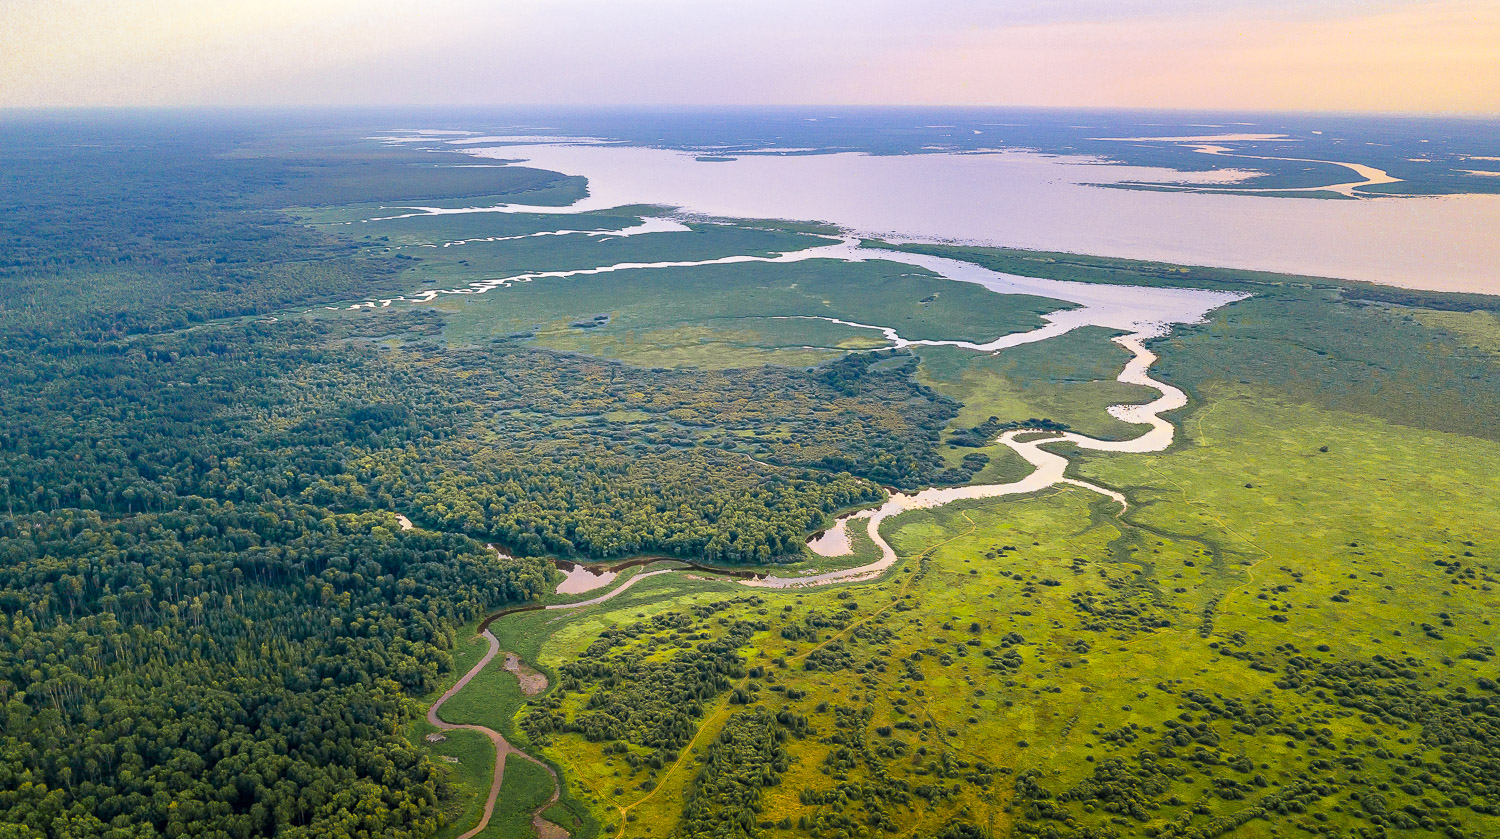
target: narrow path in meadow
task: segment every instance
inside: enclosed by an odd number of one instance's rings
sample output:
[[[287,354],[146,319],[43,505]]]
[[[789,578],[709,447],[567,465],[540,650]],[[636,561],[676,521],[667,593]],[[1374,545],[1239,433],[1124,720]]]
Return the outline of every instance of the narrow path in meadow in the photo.
[[[500,651],[498,639],[486,628],[482,634],[489,646],[485,655],[434,703],[428,709],[426,718],[429,723],[442,730],[467,730],[480,732],[489,738],[496,750],[495,761],[492,783],[479,822],[457,839],[471,839],[486,828],[492,816],[503,781],[506,758],[510,755],[516,754],[543,767],[553,778],[554,788],[552,796],[533,816],[533,822],[542,836],[541,812],[559,799],[560,791],[557,775],[551,766],[514,747],[499,733],[487,727],[473,724],[453,724],[440,719],[439,712],[442,705],[459,692],[491,662]]]
[[[545,607],[520,607],[500,611],[486,619],[481,626],[481,634],[488,643],[488,651],[475,665],[429,707],[425,719],[440,730],[466,730],[480,732],[490,739],[496,750],[495,763],[491,786],[479,822],[457,839],[471,839],[486,829],[491,819],[503,783],[505,762],[509,755],[515,754],[544,768],[553,780],[553,792],[550,798],[532,814],[532,823],[541,839],[557,839],[568,835],[565,830],[545,820],[540,814],[559,800],[561,790],[560,779],[552,766],[510,744],[502,734],[488,727],[474,724],[457,724],[444,721],[440,716],[441,707],[464,688],[501,652],[498,640],[488,627],[495,620],[511,613],[545,610],[571,610],[589,607],[605,602],[623,593],[641,580],[678,569],[666,569],[637,574],[604,595],[580,602],[550,605]],[[514,657],[517,670],[524,666],[518,656],[508,652],[507,657]]]

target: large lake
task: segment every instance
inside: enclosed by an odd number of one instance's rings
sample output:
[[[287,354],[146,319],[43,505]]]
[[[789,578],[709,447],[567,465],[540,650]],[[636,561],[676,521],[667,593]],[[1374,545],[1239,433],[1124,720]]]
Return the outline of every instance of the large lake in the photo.
[[[1500,195],[1327,200],[1128,190],[1088,185],[1126,181],[1183,182],[1189,174],[1030,153],[871,155],[859,154],[745,155],[728,162],[706,162],[679,151],[615,145],[509,145],[484,148],[477,144],[470,151],[485,157],[529,160],[532,165],[589,178],[591,195],[580,207],[598,208],[645,203],[667,204],[705,215],[830,221],[859,233],[904,239],[952,241],[1343,278],[1418,288],[1500,294]]]

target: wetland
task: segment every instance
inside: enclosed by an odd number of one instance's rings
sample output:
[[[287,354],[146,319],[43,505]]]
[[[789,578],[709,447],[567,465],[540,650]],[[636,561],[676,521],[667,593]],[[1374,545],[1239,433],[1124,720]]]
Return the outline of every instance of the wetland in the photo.
[[[1476,202],[1389,194],[1433,185],[1383,156],[1368,163],[1400,181],[1352,186],[1341,200],[1294,196],[1349,180],[1326,146],[1293,152],[1257,127],[1232,140],[1237,157],[1192,151],[1215,132],[1163,129],[1123,161],[1054,155],[828,151],[799,133],[707,153],[681,142],[560,144],[546,132],[474,124],[409,133],[374,124],[287,133],[257,126],[140,134],[90,152],[88,126],[27,128],[1,228],[0,352],[3,356],[0,635],[0,817],[22,837],[158,835],[827,839],[862,837],[1485,837],[1500,831],[1500,675],[1495,672],[1500,575],[1500,297],[1350,282],[1307,262],[1226,267],[1055,250],[1021,250],[1015,228],[919,230],[918,172],[945,190],[959,174],[1016,204],[973,224],[992,224],[1032,195],[989,169],[1006,167],[1109,206],[1276,208],[1286,218],[1390,218]],[[826,202],[843,176],[892,188],[864,220]],[[1403,240],[1451,244],[1408,284],[1422,286],[1475,245],[1420,225]],[[1211,186],[1213,194],[1152,192],[1127,184]],[[1283,197],[1225,194],[1257,181]],[[161,183],[192,200],[161,208]],[[965,209],[924,217],[945,226]]]

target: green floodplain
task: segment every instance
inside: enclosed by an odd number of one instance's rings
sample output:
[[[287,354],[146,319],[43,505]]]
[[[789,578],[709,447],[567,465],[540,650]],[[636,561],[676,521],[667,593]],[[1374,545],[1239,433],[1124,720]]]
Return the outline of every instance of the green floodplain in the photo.
[[[511,755],[487,837],[706,837],[1456,837],[1500,836],[1500,630],[1500,298],[1417,292],[1321,279],[1001,249],[903,245],[1021,275],[1101,283],[1224,290],[1251,295],[1152,343],[1155,376],[1189,393],[1170,449],[1141,455],[1060,447],[1072,476],[1124,494],[1128,508],[1075,486],[905,512],[880,526],[899,561],[875,580],[807,588],[750,588],[723,571],[792,574],[868,564],[879,550],[857,527],[846,557],[815,556],[804,543],[841,513],[879,504],[891,490],[1015,481],[1031,469],[993,430],[1043,420],[1104,440],[1140,434],[1105,409],[1155,399],[1155,390],[1114,380],[1130,355],[1097,326],[991,355],[942,345],[891,350],[881,332],[808,317],[893,327],[905,338],[979,341],[1036,328],[1064,302],[992,292],[892,261],[751,262],[539,278],[473,294],[422,294],[536,272],[780,253],[828,244],[839,230],[777,221],[692,219],[675,231],[612,237],[665,209],[395,216],[414,206],[563,205],[584,195],[583,180],[522,167],[456,168],[468,158],[403,152],[334,132],[289,135],[221,129],[93,146],[41,131],[7,169],[0,229],[0,471],[6,495],[0,541],[0,837],[462,836],[480,824],[495,754],[481,733],[433,729],[426,709],[485,653],[479,622],[506,607],[574,603],[630,586],[596,605],[510,613],[488,624],[501,646],[547,676],[546,690],[527,696],[499,656],[439,710],[443,721],[488,726],[559,773],[561,789],[540,765]],[[648,559],[590,594],[558,595],[552,557],[606,563]]]

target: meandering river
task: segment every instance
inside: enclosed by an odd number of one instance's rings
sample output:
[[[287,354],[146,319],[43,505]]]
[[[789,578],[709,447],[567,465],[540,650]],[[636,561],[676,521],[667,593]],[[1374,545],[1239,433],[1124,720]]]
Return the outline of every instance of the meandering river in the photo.
[[[895,493],[881,506],[841,520],[829,531],[808,542],[811,549],[825,556],[846,555],[852,550],[846,529],[850,521],[864,521],[871,541],[880,549],[880,558],[871,564],[822,574],[788,578],[773,575],[739,580],[746,586],[780,588],[855,582],[877,577],[899,558],[878,532],[883,521],[902,512],[964,500],[1026,494],[1059,485],[1079,486],[1126,504],[1122,494],[1067,476],[1068,459],[1046,447],[1066,442],[1091,451],[1135,453],[1165,450],[1173,441],[1175,427],[1160,415],[1187,405],[1183,391],[1153,378],[1148,373],[1156,358],[1144,342],[1167,334],[1174,325],[1202,322],[1209,312],[1246,296],[1222,291],[1083,283],[1010,275],[957,259],[863,247],[851,236],[837,243],[773,256],[737,255],[708,260],[627,263],[573,270],[528,273],[473,282],[459,289],[427,289],[412,296],[353,304],[354,309],[401,301],[422,305],[446,294],[486,294],[516,283],[625,271],[652,270],[749,262],[790,263],[816,259],[851,261],[886,260],[922,268],[953,281],[974,283],[1001,294],[1024,294],[1064,301],[1074,306],[1042,315],[1045,325],[1031,330],[1003,335],[987,342],[906,339],[892,326],[851,322],[819,316],[803,316],[881,332],[892,347],[940,345],[990,353],[1059,336],[1087,325],[1127,332],[1113,340],[1132,354],[1116,380],[1155,389],[1161,396],[1144,405],[1111,405],[1109,413],[1123,422],[1147,426],[1141,435],[1126,441],[1097,440],[1080,434],[1021,429],[1006,432],[996,441],[1010,448],[1033,466],[1033,473],[1016,482],[927,489],[913,494]],[[606,585],[614,574],[576,566],[567,568],[559,593],[579,593]],[[607,596],[613,596],[639,580],[665,571],[636,575]],[[598,599],[548,608],[575,608],[603,601]]]
[[[999,291],[1015,282],[1034,290],[1028,292],[1076,302],[1080,307],[1056,314],[1047,326],[984,343],[941,342],[983,352],[1030,341],[1044,339],[1082,325],[1129,325],[1133,332],[1113,339],[1133,355],[1117,378],[1122,382],[1152,387],[1161,395],[1146,405],[1114,405],[1107,410],[1121,421],[1148,426],[1145,432],[1128,441],[1102,441],[1079,434],[1020,429],[1000,434],[999,442],[1011,448],[1033,466],[1032,473],[1016,482],[930,489],[911,494],[893,493],[883,505],[840,520],[831,532],[809,542],[811,549],[832,557],[851,553],[846,529],[850,521],[865,521],[867,535],[880,551],[880,558],[866,565],[804,577],[755,576],[738,578],[741,584],[754,587],[793,588],[860,582],[880,576],[900,558],[879,532],[882,522],[903,512],[963,500],[1026,494],[1061,485],[1075,486],[1106,495],[1124,507],[1127,502],[1121,493],[1067,476],[1068,459],[1044,447],[1067,442],[1089,450],[1120,452],[1160,451],[1172,443],[1175,427],[1160,414],[1183,407],[1188,400],[1182,390],[1150,377],[1149,370],[1156,357],[1143,343],[1178,323],[1201,319],[1209,310],[1239,298],[1235,295],[1215,292],[1091,286],[1001,275],[976,266],[935,257],[897,254],[901,258],[959,280],[980,283]],[[440,719],[440,709],[500,653],[499,644],[488,625],[511,612],[538,611],[537,605],[506,610],[487,619],[480,629],[489,647],[485,656],[428,709],[427,720],[440,729],[470,729],[489,737],[496,751],[494,773],[479,823],[460,839],[477,835],[488,825],[502,784],[506,757],[512,753],[540,763],[536,758],[513,747],[500,733],[484,726],[453,724]],[[599,571],[570,563],[559,563],[566,577],[558,593],[582,592],[610,583],[622,568]],[[596,606],[620,595],[642,581],[677,570],[670,568],[640,572],[601,595],[581,601],[539,607],[547,611],[573,611]],[[545,690],[545,677],[526,667],[514,654],[507,653],[507,667],[516,673],[528,695]],[[848,240],[834,247],[843,258],[858,259],[869,255]],[[900,347],[922,342],[904,340],[892,327],[868,326],[881,331]],[[542,764],[553,777],[554,790],[548,804],[557,800],[561,787],[552,767]],[[550,829],[537,810],[532,822],[539,832]],[[405,516],[396,517],[404,530],[413,526]],[[877,250],[881,259],[891,254]]]
[[[1187,397],[1180,389],[1149,377],[1148,370],[1157,357],[1144,346],[1145,332],[1115,338],[1116,342],[1132,352],[1133,357],[1117,378],[1121,382],[1147,386],[1158,390],[1161,396],[1145,405],[1116,405],[1107,410],[1123,422],[1149,425],[1149,430],[1127,441],[1103,441],[1072,432],[1045,432],[1035,429],[1016,429],[1001,434],[997,441],[1013,450],[1034,467],[1030,474],[1016,482],[927,489],[913,494],[894,493],[879,507],[841,518],[830,531],[809,541],[809,548],[825,556],[847,555],[853,551],[846,529],[851,522],[864,521],[868,537],[880,551],[880,558],[866,565],[805,577],[771,577],[741,581],[745,586],[788,588],[856,582],[875,578],[894,565],[899,557],[878,531],[884,520],[910,510],[934,507],[958,501],[1028,494],[1059,485],[1077,486],[1107,496],[1125,508],[1127,501],[1121,493],[1067,476],[1068,459],[1043,447],[1067,442],[1087,450],[1143,453],[1163,450],[1172,444],[1175,427],[1160,414],[1186,406]]]
[[[955,501],[1026,494],[1059,485],[1073,485],[1108,496],[1123,506],[1127,501],[1120,493],[1067,476],[1068,459],[1046,448],[1064,442],[1092,451],[1127,453],[1159,452],[1173,443],[1175,427],[1160,415],[1187,405],[1187,397],[1180,389],[1150,377],[1149,370],[1158,357],[1144,345],[1147,340],[1167,334],[1174,324],[1202,322],[1209,311],[1245,297],[1232,293],[1202,290],[1093,284],[1032,278],[999,273],[974,264],[948,258],[860,247],[854,239],[847,239],[837,244],[769,257],[736,256],[697,262],[630,263],[572,271],[542,272],[474,283],[464,290],[429,290],[407,301],[422,303],[445,293],[486,293],[516,282],[626,270],[643,270],[749,261],[794,262],[810,259],[889,260],[921,267],[952,280],[979,284],[998,293],[1028,294],[1066,301],[1077,306],[1044,315],[1045,325],[1033,330],[1009,334],[984,343],[950,340],[911,340],[902,337],[894,327],[838,321],[850,326],[880,331],[893,346],[947,345],[984,353],[1048,339],[1088,325],[1129,331],[1113,340],[1132,354],[1116,380],[1155,389],[1161,395],[1145,405],[1113,405],[1106,410],[1118,420],[1147,427],[1140,435],[1125,441],[1100,440],[1072,432],[1061,433],[1032,429],[1008,430],[997,439],[1033,466],[1033,473],[1016,482],[927,489],[913,494],[893,493],[882,506],[839,520],[833,529],[809,541],[809,548],[825,556],[847,555],[852,550],[846,529],[850,521],[864,521],[869,538],[880,549],[881,557],[868,565],[815,575],[787,578],[773,575],[739,580],[745,586],[778,588],[815,586],[868,580],[880,575],[897,561],[897,554],[878,532],[884,520],[908,510],[938,506]],[[570,564],[558,593],[576,593],[606,585],[614,575]],[[609,595],[613,596],[638,581],[665,570],[635,576]],[[603,601],[599,599],[547,608],[574,608]]]

